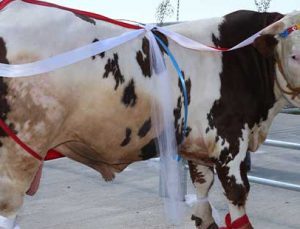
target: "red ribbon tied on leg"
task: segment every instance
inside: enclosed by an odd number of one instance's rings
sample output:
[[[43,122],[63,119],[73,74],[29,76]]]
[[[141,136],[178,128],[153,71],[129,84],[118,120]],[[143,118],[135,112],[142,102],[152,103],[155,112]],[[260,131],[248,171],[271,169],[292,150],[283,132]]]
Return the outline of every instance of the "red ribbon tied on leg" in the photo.
[[[226,227],[222,227],[219,229],[240,229],[244,227],[245,226],[250,224],[251,226],[248,216],[246,214],[243,216],[237,219],[233,222],[231,222],[231,218],[229,213],[228,213],[225,218],[225,221]]]

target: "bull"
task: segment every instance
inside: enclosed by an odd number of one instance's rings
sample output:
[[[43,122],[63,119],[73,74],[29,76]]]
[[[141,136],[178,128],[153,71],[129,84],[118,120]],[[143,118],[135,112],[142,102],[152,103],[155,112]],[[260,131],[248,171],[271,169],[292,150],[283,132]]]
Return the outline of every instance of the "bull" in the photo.
[[[214,169],[221,182],[229,207],[229,214],[226,220],[232,226],[240,219],[246,216],[245,204],[250,187],[247,177],[245,158],[247,150],[254,151],[264,142],[274,116],[289,102],[300,107],[300,13],[296,12],[286,15],[275,13],[261,13],[249,11],[237,11],[222,17],[189,22],[168,26],[167,29],[214,47],[231,47],[255,33],[264,29],[261,35],[249,46],[230,52],[197,52],[181,47],[173,41],[162,35],[161,36],[180,64],[187,88],[189,116],[187,131],[184,131],[184,123],[183,108],[184,96],[175,71],[166,54],[163,55],[170,74],[169,82],[173,92],[173,122],[180,155],[188,161],[191,178],[197,192],[197,199],[206,199],[214,181]],[[79,63],[52,72],[25,78],[0,78],[0,117],[20,139],[35,150],[43,159],[49,149],[55,149],[70,158],[86,165],[100,172],[105,180],[112,180],[117,172],[120,172],[131,163],[157,156],[155,144],[157,137],[151,117],[151,102],[155,92],[151,82],[153,77],[150,64],[149,40],[145,37],[141,37],[114,49],[101,53]],[[94,18],[68,11],[29,4],[24,1],[13,1],[0,12],[0,62],[8,64],[20,64],[33,62],[89,44],[96,41],[119,35],[129,30]],[[27,153],[0,128],[0,216],[14,218],[22,204],[25,193],[29,188],[42,162]],[[197,228],[206,229],[218,228],[212,216],[212,211],[209,202],[199,201],[193,215]],[[249,229],[253,227],[248,219],[245,224],[237,228]]]

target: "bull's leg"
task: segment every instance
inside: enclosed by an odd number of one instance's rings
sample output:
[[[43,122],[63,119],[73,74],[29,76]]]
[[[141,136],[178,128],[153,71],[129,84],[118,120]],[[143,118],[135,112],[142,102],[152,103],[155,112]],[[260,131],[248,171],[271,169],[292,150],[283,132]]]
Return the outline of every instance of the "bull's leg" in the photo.
[[[197,164],[189,160],[189,166],[191,178],[194,186],[196,190],[197,198],[197,202],[194,210],[194,214],[192,216],[192,220],[195,220],[196,227],[200,229],[218,229],[218,226],[216,225],[212,216],[212,209],[208,200],[208,195],[209,191],[213,184],[214,178],[213,168]]]
[[[225,194],[229,203],[229,214],[226,218],[226,225],[230,224],[233,229],[232,224],[237,225],[233,228],[242,229],[249,229],[253,228],[248,220],[245,209],[246,201],[250,187],[249,182],[247,176],[247,166],[245,158],[246,156],[246,152],[239,152],[232,160],[232,155],[227,152],[229,151],[222,151],[220,159],[216,163],[216,170],[225,192]]]
[[[18,209],[21,207],[23,200],[23,195],[18,190],[18,189],[14,183],[8,180],[6,179],[8,178],[1,177],[0,180],[0,229],[13,229],[17,228],[16,223],[16,218]]]
[[[28,190],[41,162],[29,155],[22,152],[13,152],[12,148],[7,148],[3,146],[0,151],[0,229],[13,229],[18,228],[15,224],[15,219],[18,211],[23,203],[23,199],[27,190]]]

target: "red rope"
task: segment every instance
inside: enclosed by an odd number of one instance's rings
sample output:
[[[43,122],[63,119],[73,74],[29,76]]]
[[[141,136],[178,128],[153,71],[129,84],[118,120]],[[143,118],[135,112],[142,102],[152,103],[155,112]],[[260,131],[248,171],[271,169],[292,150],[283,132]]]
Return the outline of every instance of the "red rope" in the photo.
[[[24,2],[32,4],[37,5],[43,6],[56,8],[68,11],[85,16],[111,23],[117,25],[127,28],[132,29],[141,29],[142,27],[135,25],[123,22],[109,18],[105,16],[90,12],[80,10],[67,7],[51,3],[42,1],[34,0],[21,0]],[[10,1],[12,0],[7,0]]]
[[[0,8],[1,10],[5,7],[11,2],[14,0],[2,0],[0,3]]]
[[[86,11],[80,10],[51,3],[43,1],[35,0],[22,0],[22,1],[30,4],[48,7],[56,8],[68,11],[85,16],[90,17],[94,19],[100,20],[120,26],[130,29],[141,29],[142,27],[135,25],[112,19],[108,17],[98,14]],[[0,3],[0,9],[1,9],[5,8],[8,4],[14,1],[15,0],[2,0]]]
[[[10,129],[2,119],[0,119],[0,126],[6,133],[10,137],[19,145],[27,152],[35,158],[41,161],[44,159],[37,153],[28,146],[21,140],[17,137],[15,133]]]

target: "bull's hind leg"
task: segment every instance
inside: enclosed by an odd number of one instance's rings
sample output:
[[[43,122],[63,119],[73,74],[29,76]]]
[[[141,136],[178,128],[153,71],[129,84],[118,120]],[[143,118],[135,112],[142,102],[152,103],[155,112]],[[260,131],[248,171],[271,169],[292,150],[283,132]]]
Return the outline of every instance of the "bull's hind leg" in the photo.
[[[212,209],[208,200],[208,195],[209,191],[212,186],[214,181],[214,177],[213,168],[197,164],[195,162],[189,161],[189,166],[191,178],[194,186],[196,190],[197,197],[197,201],[195,206],[194,213],[192,216],[192,220],[195,220],[196,227],[200,229],[218,229],[218,226],[216,225],[212,216]]]
[[[246,214],[245,206],[248,194],[250,187],[249,182],[247,176],[247,166],[245,158],[246,156],[246,152],[239,152],[232,160],[232,154],[229,154],[228,150],[224,150],[221,154],[220,158],[216,163],[216,170],[225,192],[229,205],[229,213],[226,217],[227,228],[244,229],[251,229],[253,228],[250,223]]]

